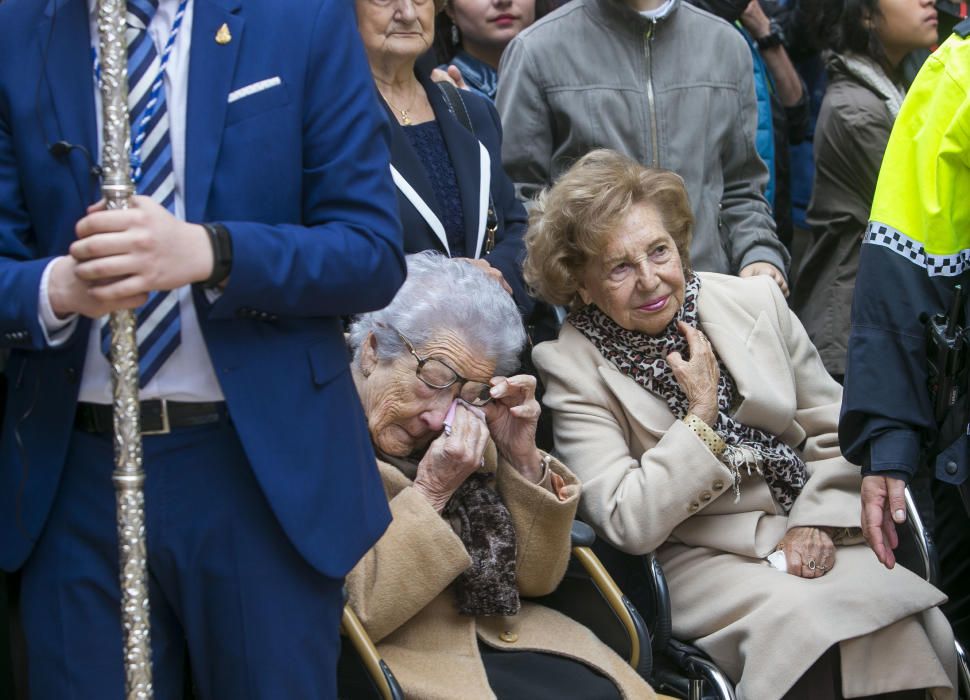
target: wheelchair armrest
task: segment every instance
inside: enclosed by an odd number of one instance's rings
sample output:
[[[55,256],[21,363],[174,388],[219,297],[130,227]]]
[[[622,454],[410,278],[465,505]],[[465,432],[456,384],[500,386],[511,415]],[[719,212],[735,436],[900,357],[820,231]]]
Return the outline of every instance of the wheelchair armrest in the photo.
[[[736,696],[730,679],[701,651],[692,645],[678,641],[674,639],[670,639],[665,650],[665,655],[673,661],[675,665],[687,672],[689,678],[701,679],[709,685],[715,697],[719,700],[735,700]]]
[[[670,596],[667,582],[661,566],[654,553],[648,553],[642,559],[652,600],[653,636],[653,649],[658,652],[665,650],[672,637],[672,620]]]
[[[404,693],[390,669],[381,657],[379,652],[360,621],[349,605],[345,604],[341,624],[341,633],[348,638],[359,656],[371,680],[384,700],[405,700]]]
[[[591,547],[595,541],[596,536],[590,525],[578,520],[574,520],[572,524],[571,533],[571,541],[573,547]]]
[[[606,602],[625,630],[630,644],[629,664],[645,679],[649,679],[652,673],[653,660],[649,634],[645,622],[631,602],[622,592],[595,553],[587,546],[573,546],[573,558],[579,562],[600,595]]]
[[[924,568],[924,576],[929,583],[936,585],[939,580],[939,559],[932,536],[924,525],[910,488],[907,486],[904,493],[907,513],[907,522],[912,535],[915,540],[922,564]]]
[[[963,694],[958,697],[970,698],[970,664],[967,653],[959,641],[955,639],[954,644],[957,656],[958,666],[958,687]]]

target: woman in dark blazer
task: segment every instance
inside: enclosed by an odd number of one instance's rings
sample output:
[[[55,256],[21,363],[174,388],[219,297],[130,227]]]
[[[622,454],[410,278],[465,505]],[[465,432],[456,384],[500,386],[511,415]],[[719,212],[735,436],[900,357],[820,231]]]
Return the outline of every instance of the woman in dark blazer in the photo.
[[[392,119],[391,167],[398,194],[406,254],[432,249],[454,257],[468,258],[503,282],[525,317],[531,312],[534,303],[527,293],[521,271],[527,215],[501,165],[501,125],[495,108],[488,100],[466,91],[458,92],[456,110],[466,109],[472,128],[465,126],[439,86],[415,70],[416,61],[433,43],[435,13],[442,8],[431,0],[356,0],[358,24],[378,90]]]

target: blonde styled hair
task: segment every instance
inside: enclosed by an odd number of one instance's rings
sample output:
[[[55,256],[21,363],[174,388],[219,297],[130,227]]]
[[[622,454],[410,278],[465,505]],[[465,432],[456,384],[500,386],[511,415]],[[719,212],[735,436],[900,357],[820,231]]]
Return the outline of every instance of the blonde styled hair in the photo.
[[[576,307],[580,304],[578,292],[581,276],[588,262],[602,255],[611,237],[632,206],[641,204],[655,207],[666,230],[672,236],[686,273],[689,268],[689,250],[694,220],[683,179],[671,170],[645,167],[629,157],[608,149],[597,149],[582,157],[551,187],[541,194],[530,212],[530,224],[525,239],[527,252],[523,267],[525,280],[537,296],[552,304]]]

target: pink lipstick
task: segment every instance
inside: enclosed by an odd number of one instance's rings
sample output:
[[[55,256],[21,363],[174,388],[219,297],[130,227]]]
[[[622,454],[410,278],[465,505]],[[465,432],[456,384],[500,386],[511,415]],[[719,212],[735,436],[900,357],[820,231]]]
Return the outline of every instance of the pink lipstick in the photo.
[[[649,302],[639,307],[640,310],[650,312],[654,312],[663,308],[670,296],[668,295]]]

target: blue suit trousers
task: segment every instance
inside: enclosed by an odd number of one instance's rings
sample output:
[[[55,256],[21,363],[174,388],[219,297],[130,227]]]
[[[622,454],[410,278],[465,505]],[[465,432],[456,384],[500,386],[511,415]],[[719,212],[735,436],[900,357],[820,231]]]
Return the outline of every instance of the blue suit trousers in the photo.
[[[144,437],[146,512],[155,697],[159,700],[181,699],[188,660],[197,697],[205,699],[336,698],[336,664],[343,581],[325,577],[309,565],[289,542],[254,477],[230,419],[217,424],[176,430],[170,435]],[[119,603],[119,575],[111,436],[75,431],[50,517],[23,570],[22,614],[28,650],[30,697],[35,700],[57,700],[123,697],[124,680]]]

